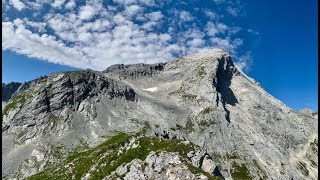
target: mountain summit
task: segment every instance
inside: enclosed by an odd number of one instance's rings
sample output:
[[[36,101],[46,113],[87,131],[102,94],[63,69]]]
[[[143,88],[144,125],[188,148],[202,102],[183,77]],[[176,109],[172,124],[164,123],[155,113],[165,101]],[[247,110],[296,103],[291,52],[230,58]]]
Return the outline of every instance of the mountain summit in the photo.
[[[317,113],[304,111],[300,113],[294,111],[269,94],[254,80],[246,76],[233,62],[229,54],[219,48],[208,51],[180,58],[166,63],[126,65],[114,65],[102,72],[87,70],[53,73],[48,76],[22,84],[12,97],[3,111],[2,134],[2,166],[3,178],[56,179],[213,179],[318,179],[318,159],[318,117]]]

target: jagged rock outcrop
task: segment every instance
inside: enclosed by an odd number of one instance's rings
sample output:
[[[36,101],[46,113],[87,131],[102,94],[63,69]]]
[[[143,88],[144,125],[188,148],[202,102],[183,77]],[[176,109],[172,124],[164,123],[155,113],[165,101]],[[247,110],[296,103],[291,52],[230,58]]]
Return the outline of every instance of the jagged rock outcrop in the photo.
[[[136,79],[142,76],[146,76],[151,77],[156,74],[157,74],[162,71],[163,71],[165,63],[160,63],[158,64],[151,64],[153,65],[147,64],[139,64],[129,65],[119,64],[113,65],[107,68],[103,73],[110,73],[117,74],[119,79],[124,79],[128,78],[132,79]]]
[[[133,101],[137,100],[135,92],[128,86],[112,79],[108,79],[101,74],[91,71],[78,71],[74,72],[57,73],[45,78],[38,79],[35,81],[29,82],[23,85],[19,90],[18,98],[13,98],[9,104],[11,103],[13,107],[5,109],[3,120],[6,127],[4,131],[9,133],[12,132],[24,132],[27,134],[19,136],[18,142],[23,142],[36,136],[58,131],[65,130],[68,126],[63,123],[69,119],[71,115],[70,111],[78,111],[83,113],[86,119],[92,119],[96,117],[95,107],[87,101],[96,102],[103,98],[113,99],[114,98],[123,99],[127,101]],[[19,112],[24,112],[22,113],[12,112],[11,109],[19,109]],[[10,118],[10,122],[6,120]],[[60,124],[56,122],[60,120]]]
[[[113,172],[108,176],[104,178],[106,180],[111,179],[115,179],[119,176],[126,180],[137,179],[143,180],[150,179],[180,179],[201,180],[199,179],[205,180],[209,179],[203,174],[194,174],[190,171],[185,163],[180,160],[181,159],[177,153],[163,152],[156,154],[155,152],[151,152],[144,161],[137,159],[132,160],[130,163],[120,166]]]
[[[234,64],[228,53],[222,50],[216,49],[188,56],[162,64],[146,65],[115,65],[102,72],[96,72],[91,70],[57,73],[23,84],[13,96],[3,112],[3,176],[8,173],[11,178],[13,172],[25,173],[19,170],[24,159],[31,158],[30,154],[38,147],[46,147],[48,153],[52,144],[62,144],[69,150],[83,142],[90,147],[95,147],[103,141],[103,137],[112,135],[116,132],[133,133],[147,127],[145,134],[150,137],[157,137],[169,140],[179,140],[188,141],[202,148],[201,152],[195,151],[189,154],[193,166],[201,169],[205,172],[228,179],[318,179],[318,162],[312,159],[317,157],[318,135],[318,114],[305,110],[299,113],[292,110],[263,90],[260,84],[248,77],[239,69]],[[135,173],[127,176],[146,176],[146,172],[138,167],[140,163],[145,163],[145,158],[128,163],[127,167],[136,169]],[[177,169],[173,169],[166,166],[166,170],[177,176],[182,172],[188,173],[182,165]],[[35,167],[33,173],[43,170]],[[125,172],[120,167],[119,172]],[[86,174],[80,174],[84,178]]]
[[[11,82],[7,84],[3,83],[2,84],[2,101],[8,101],[11,97],[14,92],[20,87],[21,83],[19,82]]]

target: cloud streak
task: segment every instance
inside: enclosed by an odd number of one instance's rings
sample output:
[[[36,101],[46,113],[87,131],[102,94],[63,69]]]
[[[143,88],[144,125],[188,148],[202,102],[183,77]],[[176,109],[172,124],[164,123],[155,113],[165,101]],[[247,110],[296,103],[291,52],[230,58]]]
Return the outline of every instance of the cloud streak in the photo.
[[[198,52],[202,50],[216,47],[225,49],[231,53],[234,57],[240,57],[237,53],[237,49],[243,44],[243,40],[235,36],[239,30],[235,31],[237,27],[230,26],[222,22],[218,21],[216,13],[212,12],[207,9],[203,9],[203,14],[209,17],[207,21],[201,22],[191,12],[181,9],[176,8],[169,11],[164,11],[163,7],[167,5],[163,2],[157,2],[153,0],[116,0],[112,3],[107,5],[103,4],[102,1],[88,1],[84,4],[78,4],[73,0],[68,1],[62,0],[57,0],[49,2],[53,9],[61,9],[64,11],[49,11],[42,13],[42,20],[34,20],[30,17],[16,17],[2,23],[2,33],[6,35],[2,40],[2,49],[15,51],[20,54],[54,63],[66,65],[84,69],[89,68],[97,70],[103,70],[113,64],[154,63],[167,61],[176,57]],[[35,10],[40,8],[47,2],[41,1],[37,1],[32,4],[27,4],[28,8]],[[17,6],[20,1],[16,0],[10,0],[11,5],[19,11],[27,7],[21,2],[25,7]],[[244,57],[241,61],[245,62]]]

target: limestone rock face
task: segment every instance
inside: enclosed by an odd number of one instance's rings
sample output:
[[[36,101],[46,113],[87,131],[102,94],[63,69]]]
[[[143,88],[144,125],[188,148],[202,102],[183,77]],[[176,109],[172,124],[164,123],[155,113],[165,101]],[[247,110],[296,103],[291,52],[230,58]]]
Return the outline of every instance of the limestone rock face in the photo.
[[[115,172],[111,173],[111,175],[104,178],[105,179],[114,179],[118,176],[122,176],[126,180],[136,179],[143,180],[150,179],[173,180],[180,179],[201,180],[199,179],[206,180],[209,178],[202,174],[194,175],[188,168],[186,164],[180,161],[180,157],[177,153],[161,152],[157,155],[155,152],[151,152],[144,161],[137,159],[132,160],[130,163],[124,165],[119,166]]]
[[[217,49],[208,51],[184,57],[170,62],[150,65],[141,64],[135,65],[115,65],[102,72],[87,70],[56,73],[22,84],[13,95],[3,111],[2,133],[3,177],[26,177],[41,171],[49,164],[58,163],[75,150],[78,146],[90,148],[97,146],[107,137],[113,136],[115,132],[134,133],[144,128],[146,136],[168,139],[177,139],[196,144],[200,150],[188,153],[191,165],[208,174],[198,175],[190,172],[183,162],[177,164],[179,156],[174,155],[175,151],[162,154],[151,154],[145,159],[137,159],[119,167],[110,177],[146,179],[154,175],[161,179],[198,179],[213,175],[229,179],[318,179],[318,114],[307,109],[297,113],[266,92],[259,83],[247,76],[235,65],[227,52]],[[52,156],[55,144],[64,147],[64,152],[58,159]],[[89,174],[83,174],[82,178],[90,178]],[[147,164],[153,164],[152,169],[148,168]]]

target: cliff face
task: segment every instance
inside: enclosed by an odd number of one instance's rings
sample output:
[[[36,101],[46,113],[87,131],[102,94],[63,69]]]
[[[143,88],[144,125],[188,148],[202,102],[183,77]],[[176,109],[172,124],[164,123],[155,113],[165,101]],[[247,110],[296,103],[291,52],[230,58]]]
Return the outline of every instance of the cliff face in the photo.
[[[16,82],[12,82],[7,84],[3,83],[2,84],[2,101],[8,101],[11,97],[14,92],[18,89],[21,84],[22,83]]]
[[[250,178],[285,179],[318,179],[318,164],[317,157],[318,145],[317,114],[306,110],[300,113],[295,112],[263,90],[259,84],[241,72],[233,63],[230,56],[224,51],[216,49],[210,51],[184,57],[172,62],[149,65],[142,64],[134,65],[115,65],[102,72],[89,71],[91,70],[57,73],[23,84],[10,100],[3,112],[3,158],[2,163],[3,177],[35,177],[51,177],[68,172],[84,179],[95,177],[104,178],[149,179],[159,174],[159,178],[167,179],[171,177],[181,178],[186,173],[190,179],[218,177],[228,179]],[[60,166],[80,163],[79,158],[72,159],[74,153],[85,159],[94,156],[98,157],[99,163],[86,162],[89,170],[83,171],[70,167],[62,171]],[[137,143],[132,147],[132,138],[125,138],[114,145],[110,141],[110,136],[117,137],[119,132],[132,136],[137,133],[134,138]],[[122,151],[116,155],[123,159],[116,167],[105,165],[114,161],[110,158],[103,159],[119,149]],[[178,144],[185,143],[190,144],[179,149],[168,148],[170,143]],[[105,144],[108,152],[98,148]],[[162,160],[153,162],[150,158]],[[96,150],[101,153],[93,155]],[[142,150],[130,154],[140,148]],[[150,165],[151,169],[144,169]],[[114,148],[108,149],[109,145]],[[163,139],[160,144],[159,139]]]

